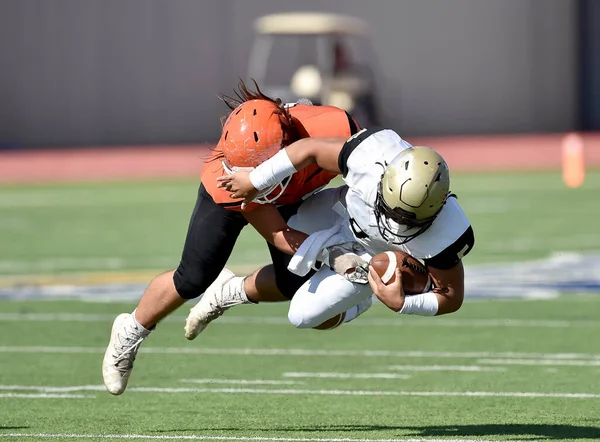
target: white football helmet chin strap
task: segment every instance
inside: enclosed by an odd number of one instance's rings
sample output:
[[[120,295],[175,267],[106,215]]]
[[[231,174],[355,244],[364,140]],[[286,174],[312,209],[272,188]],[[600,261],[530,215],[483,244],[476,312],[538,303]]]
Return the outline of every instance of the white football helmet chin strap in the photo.
[[[285,191],[291,180],[291,176],[285,178],[280,182],[268,187],[259,192],[252,202],[259,204],[270,204],[275,202]],[[229,167],[223,159],[222,164],[225,172],[230,175],[238,171],[250,171],[254,169],[253,167],[239,167],[235,166]],[[273,196],[269,196],[274,192],[279,188],[279,190],[277,194]]]

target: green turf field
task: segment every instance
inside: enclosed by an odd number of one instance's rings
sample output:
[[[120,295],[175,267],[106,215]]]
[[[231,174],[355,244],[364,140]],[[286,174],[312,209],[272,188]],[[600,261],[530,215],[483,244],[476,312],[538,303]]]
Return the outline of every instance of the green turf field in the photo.
[[[600,440],[600,351],[599,292],[576,292],[548,300],[469,299],[458,313],[440,318],[401,318],[378,304],[351,324],[329,332],[293,329],[286,321],[286,305],[243,306],[229,312],[192,343],[183,338],[184,309],[168,319],[149,337],[140,351],[128,391],[120,397],[111,396],[102,388],[101,361],[112,321],[119,312],[131,311],[135,304],[64,301],[0,301],[0,441],[200,440],[309,442],[485,440]],[[198,185],[193,181],[146,182],[0,187],[0,272],[5,284],[16,275],[41,275],[168,269],[176,265]],[[558,174],[455,175],[452,186],[476,230],[476,248],[465,260],[466,267],[544,258],[555,252],[600,252],[599,206],[600,173],[590,173],[582,189],[565,189]],[[233,268],[247,268],[269,260],[263,242],[248,228],[241,238],[230,263]]]
[[[101,386],[101,360],[113,317],[119,312],[132,310],[132,305],[63,302],[3,302],[0,317],[0,439],[9,441],[32,440],[19,434],[30,433],[47,435],[48,440],[117,440],[118,436],[142,440],[198,439],[311,441],[316,440],[440,440],[444,439],[493,440],[600,440],[600,360],[598,310],[600,304],[596,298],[574,296],[545,301],[497,301],[468,303],[458,314],[444,318],[399,318],[378,304],[355,322],[334,331],[295,330],[285,323],[285,306],[245,306],[229,312],[192,343],[183,338],[183,312],[162,324],[141,349],[128,389],[121,397],[111,397]],[[33,440],[47,440],[36,435]]]

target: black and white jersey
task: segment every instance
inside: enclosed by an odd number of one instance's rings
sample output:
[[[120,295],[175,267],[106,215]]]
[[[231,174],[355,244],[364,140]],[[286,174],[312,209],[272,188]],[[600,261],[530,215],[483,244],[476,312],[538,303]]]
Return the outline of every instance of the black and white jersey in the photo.
[[[426,264],[434,268],[445,269],[451,268],[470,251],[474,243],[473,231],[456,198],[450,197],[434,221],[430,228],[420,235],[403,244],[394,244],[387,241],[381,236],[377,223],[374,210],[378,186],[388,163],[402,151],[412,146],[392,130],[364,129],[349,139],[341,150],[338,160],[338,165],[349,188],[345,198],[346,207],[350,220],[350,227],[356,240],[372,255],[391,250],[400,250],[416,258],[424,260]],[[396,232],[405,233],[410,232],[407,227],[392,223]]]

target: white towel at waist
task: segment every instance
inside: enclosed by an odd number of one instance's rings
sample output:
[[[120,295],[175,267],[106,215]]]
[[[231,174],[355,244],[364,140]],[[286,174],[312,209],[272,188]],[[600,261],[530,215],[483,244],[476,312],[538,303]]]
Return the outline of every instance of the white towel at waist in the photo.
[[[292,258],[288,266],[289,271],[300,276],[305,276],[315,265],[320,251],[328,247],[355,241],[355,238],[349,228],[348,218],[344,208],[339,203],[333,208],[340,216],[335,225],[329,229],[318,231],[310,235],[301,245]]]

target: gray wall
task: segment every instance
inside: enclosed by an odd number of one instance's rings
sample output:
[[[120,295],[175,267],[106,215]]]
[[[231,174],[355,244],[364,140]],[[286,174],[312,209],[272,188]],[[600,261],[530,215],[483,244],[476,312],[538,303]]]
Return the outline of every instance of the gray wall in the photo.
[[[576,105],[575,38],[575,0],[369,0],[101,0],[0,0],[0,145],[72,145],[214,141],[218,137],[221,106],[215,94],[230,91],[238,76],[244,76],[252,37],[252,19],[265,13],[303,9],[342,12],[362,17],[371,24],[383,122],[406,135],[559,131],[575,128]]]

